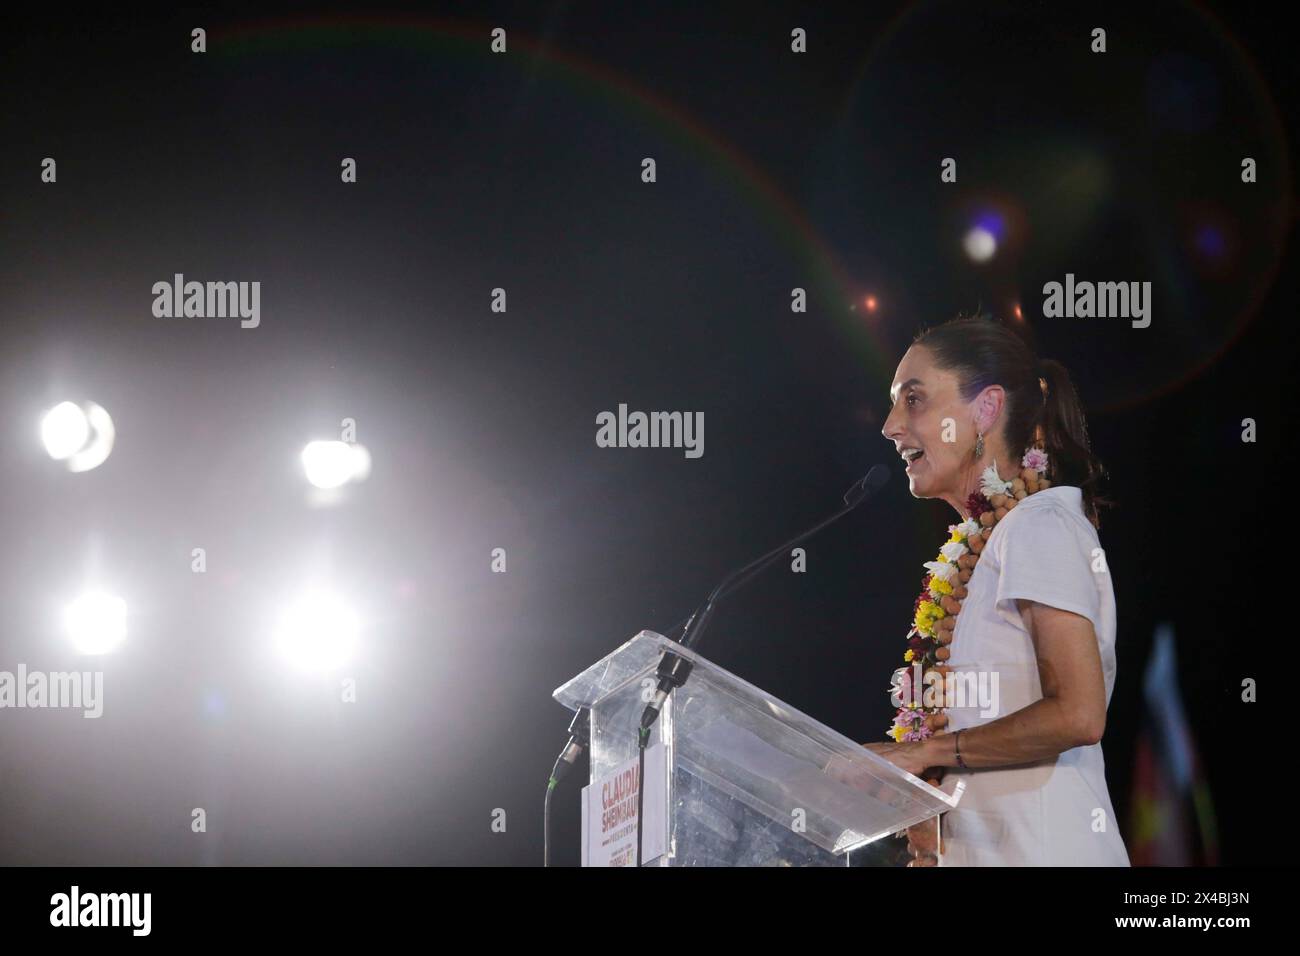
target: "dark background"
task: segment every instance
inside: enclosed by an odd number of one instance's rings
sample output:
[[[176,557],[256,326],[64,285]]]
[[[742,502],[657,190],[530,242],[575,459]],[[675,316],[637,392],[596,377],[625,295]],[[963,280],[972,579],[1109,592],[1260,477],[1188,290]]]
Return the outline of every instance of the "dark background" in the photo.
[[[953,513],[909,497],[897,457],[880,435],[892,368],[917,329],[980,307],[1020,322],[1039,349],[1073,369],[1118,504],[1101,526],[1119,606],[1119,673],[1104,743],[1112,797],[1126,835],[1142,671],[1156,624],[1174,623],[1185,703],[1214,800],[1222,863],[1265,862],[1258,795],[1280,769],[1262,756],[1286,730],[1239,696],[1248,676],[1276,700],[1264,669],[1288,653],[1289,380],[1294,364],[1294,56],[1269,6],[1006,4],[496,4],[421,13],[122,11],[9,18],[0,37],[0,423],[0,670],[82,668],[56,633],[58,603],[88,580],[107,581],[130,603],[129,642],[105,660],[105,715],[6,710],[0,714],[0,863],[539,863],[542,790],[568,718],[550,690],[644,627],[667,630],[729,569],[818,519],[876,461],[896,474],[879,500],[810,544],[807,574],[774,570],[715,617],[705,654],[857,740],[883,739],[912,600]],[[282,670],[264,651],[273,610],[307,578],[332,580],[366,622],[356,705]],[[100,401],[118,424],[114,455],[98,470],[73,476],[45,457],[35,433],[42,410],[68,397]],[[309,508],[296,454],[308,439],[334,437],[348,416],[374,457],[373,476],[336,509]],[[595,447],[595,415],[623,402],[632,409],[704,412],[705,454]],[[1084,280],[1153,282],[1153,321],[1043,318],[1041,286],[1069,272]],[[190,280],[260,280],[262,320],[153,318],[151,285],[180,271]],[[975,265],[961,250],[965,229],[992,210],[1008,230],[994,261]],[[577,787],[556,800],[558,861],[577,862]],[[509,31],[509,54],[488,53],[494,26]],[[192,27],[209,30],[207,54],[188,52]],[[342,157],[358,159],[359,183],[339,182]],[[810,53],[789,52],[792,27],[807,29]],[[1107,28],[1109,53],[1089,52],[1092,27]],[[958,183],[939,182],[940,159],[958,159]],[[1240,182],[1242,156],[1259,160],[1259,182]],[[190,833],[191,808],[207,809],[208,834]],[[58,184],[39,182],[43,157],[58,160]],[[808,313],[789,311],[793,287],[808,289]],[[208,573],[190,572],[191,548],[207,549]],[[658,160],[658,183],[639,181],[644,156]],[[508,573],[489,572],[494,547],[507,549]],[[509,293],[505,315],[488,309],[495,286]],[[1259,442],[1240,441],[1245,417],[1258,421]]]

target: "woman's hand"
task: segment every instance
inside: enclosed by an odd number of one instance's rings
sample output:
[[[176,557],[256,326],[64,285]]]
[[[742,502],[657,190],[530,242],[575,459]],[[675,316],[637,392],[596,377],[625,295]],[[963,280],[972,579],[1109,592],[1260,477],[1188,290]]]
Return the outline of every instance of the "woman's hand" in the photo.
[[[925,780],[933,786],[939,786],[945,768],[926,766],[932,753],[922,742],[901,743],[875,742],[862,744],[864,748],[883,757],[902,769]],[[937,821],[930,820],[908,828],[905,832],[912,860],[908,863],[909,867],[938,866]]]
[[[925,778],[925,773],[928,768],[929,752],[923,741],[898,743],[878,742],[861,744],[864,748],[883,757],[902,769],[918,777]],[[936,775],[931,774],[931,780]]]
[[[910,867],[938,866],[938,845],[942,838],[938,835],[939,819],[931,819],[910,827],[905,831],[908,843],[908,849],[913,858],[907,865]]]

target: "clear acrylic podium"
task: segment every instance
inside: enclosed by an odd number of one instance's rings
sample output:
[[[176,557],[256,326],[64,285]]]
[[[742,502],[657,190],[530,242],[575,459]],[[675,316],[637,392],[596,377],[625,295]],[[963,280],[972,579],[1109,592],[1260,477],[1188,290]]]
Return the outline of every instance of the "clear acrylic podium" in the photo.
[[[591,708],[590,782],[609,791],[609,780],[638,757],[637,730],[664,649],[694,662],[687,682],[672,692],[652,730],[648,750],[662,744],[663,774],[646,773],[645,816],[647,828],[656,814],[666,823],[665,851],[653,857],[647,841],[645,866],[903,866],[910,858],[900,831],[922,824],[937,838],[940,814],[957,805],[965,784],[961,780],[950,796],[663,635],[644,631],[554,691],[554,698],[569,709]]]

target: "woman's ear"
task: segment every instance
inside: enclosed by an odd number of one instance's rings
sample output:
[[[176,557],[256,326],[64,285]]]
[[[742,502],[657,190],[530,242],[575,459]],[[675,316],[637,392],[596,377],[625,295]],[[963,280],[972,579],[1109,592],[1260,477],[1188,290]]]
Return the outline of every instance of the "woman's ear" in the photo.
[[[995,430],[1000,421],[1005,402],[1005,391],[1000,385],[990,385],[981,391],[974,400],[975,422],[978,431],[982,434],[987,434],[991,431]]]

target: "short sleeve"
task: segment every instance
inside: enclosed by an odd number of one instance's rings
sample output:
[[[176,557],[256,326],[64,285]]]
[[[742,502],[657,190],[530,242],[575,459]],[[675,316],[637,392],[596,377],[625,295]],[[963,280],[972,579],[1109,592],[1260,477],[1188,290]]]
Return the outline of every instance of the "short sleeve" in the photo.
[[[1015,520],[1007,522],[998,550],[1000,569],[996,598],[998,610],[1018,621],[1020,617],[1015,601],[1028,600],[1077,614],[1090,621],[1098,638],[1103,636],[1102,601],[1092,568],[1092,550],[1099,545],[1091,528],[1081,527],[1080,519],[1055,506],[1012,511]]]

